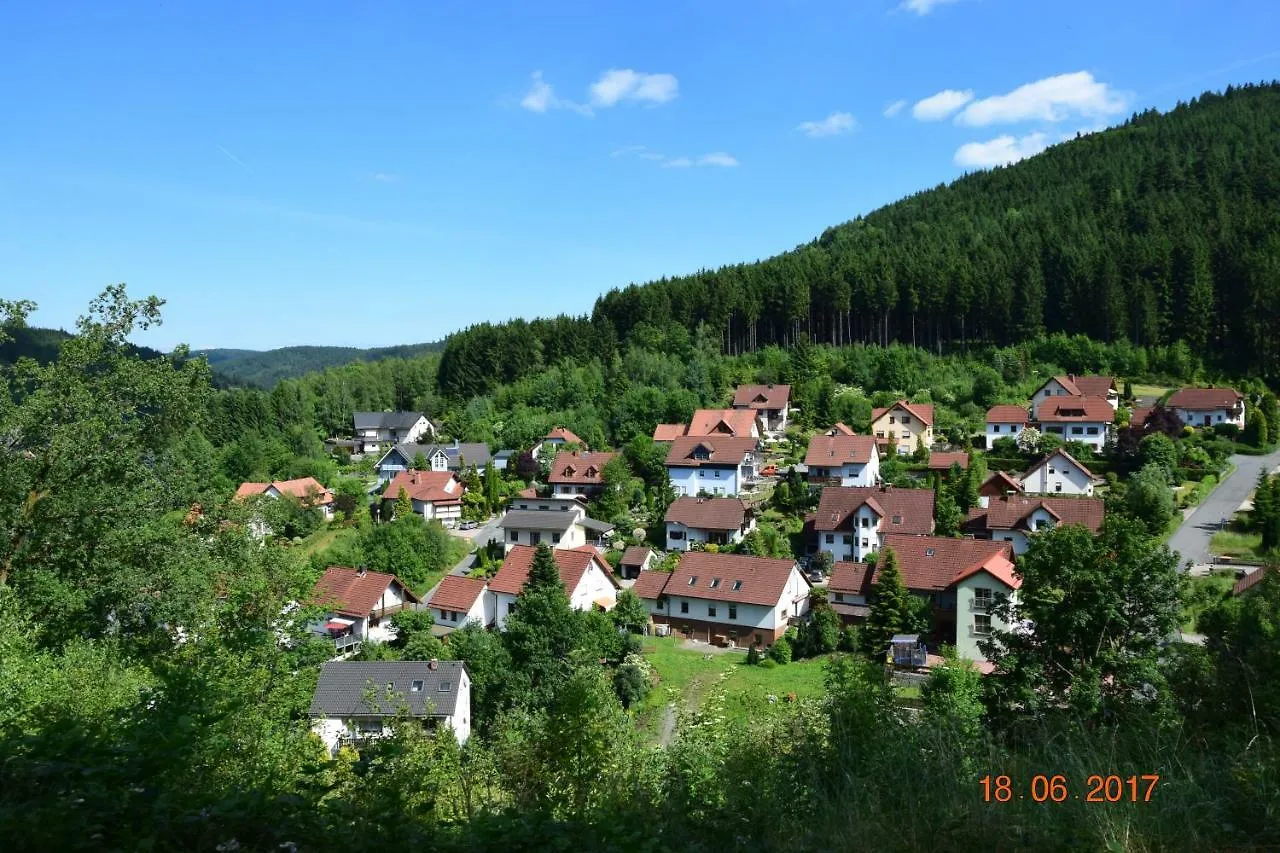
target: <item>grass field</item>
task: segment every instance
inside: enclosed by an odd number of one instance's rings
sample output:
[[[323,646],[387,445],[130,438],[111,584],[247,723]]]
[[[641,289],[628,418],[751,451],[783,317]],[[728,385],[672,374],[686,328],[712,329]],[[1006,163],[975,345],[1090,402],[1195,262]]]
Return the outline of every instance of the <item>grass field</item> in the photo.
[[[298,547],[303,556],[309,556],[313,553],[317,553],[343,540],[355,537],[358,531],[353,527],[330,527],[319,529],[301,543]]]
[[[1135,384],[1131,386],[1133,395],[1145,404],[1150,404],[1172,389],[1167,386],[1162,386]]]
[[[1261,546],[1261,535],[1256,533],[1248,533],[1229,530],[1216,532],[1212,537],[1209,548],[1210,552],[1218,556],[1239,557],[1254,557]]]

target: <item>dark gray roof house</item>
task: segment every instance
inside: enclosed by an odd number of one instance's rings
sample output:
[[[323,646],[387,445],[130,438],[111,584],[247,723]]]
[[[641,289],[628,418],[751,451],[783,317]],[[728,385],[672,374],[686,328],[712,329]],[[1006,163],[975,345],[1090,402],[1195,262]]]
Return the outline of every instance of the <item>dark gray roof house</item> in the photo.
[[[412,429],[423,416],[420,412],[397,411],[399,412],[354,412],[354,426],[357,431],[368,429],[394,430],[398,431]]]
[[[458,709],[460,695],[470,690],[464,664],[458,661],[381,661],[369,662],[340,661],[323,664],[309,711],[311,717],[338,718],[380,716],[394,716],[404,709],[413,717],[452,717]],[[469,706],[469,697],[463,697],[462,702]]]

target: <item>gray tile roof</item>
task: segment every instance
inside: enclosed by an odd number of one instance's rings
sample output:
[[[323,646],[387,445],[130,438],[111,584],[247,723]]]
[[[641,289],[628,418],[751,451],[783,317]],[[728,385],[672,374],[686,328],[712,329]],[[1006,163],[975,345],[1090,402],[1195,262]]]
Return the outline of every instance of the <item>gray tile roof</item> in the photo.
[[[354,412],[354,426],[356,430],[369,429],[388,429],[401,430],[408,429],[415,425],[419,418],[423,417],[421,412]]]
[[[509,510],[503,517],[498,526],[503,529],[521,529],[550,530],[562,532],[567,531],[576,522],[575,513],[552,510]]]
[[[402,458],[405,465],[411,464],[416,454],[421,452],[428,460],[436,453],[442,451],[447,456],[449,470],[459,470],[463,462],[468,465],[487,466],[492,458],[487,444],[479,443],[439,444],[440,443],[420,444],[403,442],[396,445],[380,460],[380,466],[394,452]]]
[[[405,707],[412,716],[452,716],[456,709],[459,686],[465,671],[463,663],[458,661],[438,661],[433,671],[427,661],[388,661],[366,662],[341,661],[323,664],[308,715],[315,717],[393,716]],[[421,690],[414,691],[414,683],[422,681]],[[374,702],[368,701],[372,690]]]

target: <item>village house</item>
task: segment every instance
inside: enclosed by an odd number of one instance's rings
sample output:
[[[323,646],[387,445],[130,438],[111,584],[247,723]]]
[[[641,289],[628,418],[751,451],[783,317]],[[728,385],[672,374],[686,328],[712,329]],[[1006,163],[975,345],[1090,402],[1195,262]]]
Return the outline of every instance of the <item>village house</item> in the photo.
[[[241,500],[257,496],[278,499],[286,495],[297,500],[305,507],[318,509],[326,521],[332,520],[335,512],[333,492],[325,487],[313,477],[306,477],[289,480],[266,482],[246,482],[239,485],[234,497]],[[269,532],[266,526],[260,522],[256,526],[262,536]]]
[[[323,609],[327,615],[309,627],[311,632],[333,639],[338,654],[355,653],[363,642],[383,643],[395,638],[396,632],[387,623],[391,617],[420,600],[394,575],[357,568],[329,566],[314,587],[307,602]]]
[[[945,474],[949,473],[953,465],[958,466],[963,471],[968,469],[970,462],[970,455],[964,451],[937,451],[930,453],[927,465],[927,471]]]
[[[1102,399],[1112,410],[1113,416],[1119,405],[1119,397],[1114,378],[1109,376],[1068,374],[1051,377],[1031,395],[1033,420],[1040,419],[1040,406],[1043,402],[1062,397],[1090,397]]]
[[[1066,441],[1078,441],[1089,445],[1099,453],[1103,450],[1110,436],[1111,425],[1114,420],[1115,412],[1105,399],[1097,397],[1057,396],[1040,402],[1037,407],[1036,424],[1042,434],[1056,435]]]
[[[579,495],[590,497],[600,494],[604,489],[604,467],[619,454],[611,452],[561,451],[555,456],[547,481],[554,497],[568,497]]]
[[[864,561],[881,548],[885,536],[894,533],[913,535],[926,535],[932,533],[934,524],[934,491],[930,489],[904,489],[886,485],[877,488],[859,487],[828,487],[823,489],[818,508],[813,518],[813,532],[817,539],[817,550],[831,554],[834,561]]]
[[[557,549],[552,551],[566,593],[574,610],[587,611],[596,608],[607,611],[615,606],[619,587],[610,567],[598,550],[590,545],[569,549]],[[497,627],[504,627],[506,619],[517,605],[517,598],[527,580],[537,548],[521,545],[509,549],[498,573],[489,581],[488,588],[494,599],[494,611]]]
[[[886,408],[874,408],[872,414],[871,430],[882,448],[895,446],[897,454],[908,455],[913,453],[921,446],[929,448],[933,443],[934,404],[917,404],[902,400]]]
[[[936,649],[941,643],[952,645],[960,657],[979,662],[987,661],[978,644],[995,630],[1007,630],[1008,625],[991,611],[1002,598],[1014,599],[1021,582],[1014,572],[1012,544],[1005,542],[923,536],[889,535],[873,566],[865,563],[840,562],[834,566],[828,586],[829,601],[846,623],[857,624],[868,616],[871,587],[884,564],[886,552],[891,549],[895,555],[904,585],[911,593],[926,599],[931,603],[931,645]]]
[[[619,573],[623,579],[636,579],[641,572],[651,570],[657,560],[657,556],[652,549],[645,546],[629,546],[624,552],[619,562]]]
[[[1080,463],[1064,450],[1058,449],[1036,462],[1022,474],[1019,480],[1023,491],[1029,494],[1057,494],[1075,496],[1092,496],[1097,479],[1087,467]]]
[[[1086,497],[1034,497],[1022,495],[1009,495],[999,498],[979,498],[979,506],[971,509],[961,529],[964,534],[979,538],[1012,543],[1015,555],[1025,553],[1029,546],[1029,538],[1036,532],[1052,528],[1060,524],[1081,524],[1095,534],[1100,530],[1104,519],[1104,503],[1100,498]]]
[[[995,441],[1001,438],[1011,438],[1016,439],[1031,423],[1028,411],[1025,407],[1013,405],[996,405],[987,410],[985,420],[986,424],[985,435],[987,449],[993,447]]]
[[[402,490],[406,493],[412,504],[413,512],[427,520],[439,520],[446,528],[455,528],[461,520],[462,499],[466,489],[450,471],[420,471],[412,469],[398,473],[388,484],[382,494],[383,503],[397,501]]]
[[[672,630],[689,638],[716,644],[742,647],[772,645],[793,624],[801,620],[809,610],[810,585],[794,560],[690,551],[682,555],[673,573],[643,572],[632,589],[645,603],[655,624],[671,626]]]
[[[555,549],[577,548],[590,544],[602,544],[605,536],[613,530],[613,525],[587,517],[585,505],[573,499],[552,499],[520,498],[512,506],[537,506],[537,509],[508,509],[498,526],[508,552],[516,546],[546,544]]]
[[[490,627],[495,622],[495,598],[489,591],[485,580],[459,575],[447,575],[441,581],[428,600],[428,606],[435,620],[433,633],[444,635],[469,624]]]
[[[838,434],[834,435],[816,435],[811,438],[804,462],[807,468],[808,481],[813,484],[849,486],[875,486],[879,480],[879,452],[875,437]]]
[[[329,756],[334,757],[342,746],[358,747],[365,741],[391,735],[391,723],[404,713],[431,729],[449,729],[460,744],[468,739],[471,727],[471,683],[463,661],[402,661],[330,662],[322,666],[308,714],[312,731],[321,739]]]
[[[765,385],[741,385],[736,388],[732,405],[733,409],[746,409],[754,411],[759,417],[763,431],[770,437],[778,437],[784,433],[788,424],[789,402],[791,386],[784,384],[769,384]]]
[[[677,498],[669,507],[665,516],[667,549],[674,551],[688,550],[696,545],[713,544],[719,546],[737,544],[755,527],[755,515],[742,500],[735,498],[712,498],[683,496]]]
[[[415,443],[426,437],[434,438],[437,434],[437,427],[420,412],[355,412],[353,418],[354,426],[355,448],[358,453],[380,452],[388,446],[403,443]]]
[[[761,422],[758,411],[750,409],[702,409],[696,410],[689,424],[658,424],[653,434],[654,442],[670,443],[681,437],[692,436],[718,436],[759,439],[762,435]]]
[[[1176,413],[1183,423],[1195,427],[1211,427],[1220,424],[1231,424],[1243,429],[1245,425],[1244,399],[1242,393],[1230,388],[1183,388],[1171,395],[1165,405]]]
[[[411,469],[416,458],[420,455],[427,461],[426,469],[439,472],[447,471],[458,474],[470,466],[475,466],[478,473],[482,475],[492,458],[488,445],[484,443],[463,443],[456,441],[449,444],[430,444],[400,443],[388,450],[374,466],[380,486],[403,471]]]
[[[842,422],[838,422],[822,434],[829,437],[834,436],[853,436],[857,434],[852,428]]]
[[[585,451],[589,449],[585,441],[570,430],[563,427],[556,427],[548,432],[531,450],[531,455],[535,460],[540,459],[544,452],[558,452],[567,445],[572,445]]]
[[[676,439],[671,443],[665,464],[675,495],[689,495],[734,496],[753,486],[758,476],[758,440],[750,437],[704,436],[687,436]]]
[[[996,498],[1011,494],[1020,494],[1024,492],[1024,488],[1020,479],[1004,471],[995,471],[988,475],[979,488],[979,497]]]

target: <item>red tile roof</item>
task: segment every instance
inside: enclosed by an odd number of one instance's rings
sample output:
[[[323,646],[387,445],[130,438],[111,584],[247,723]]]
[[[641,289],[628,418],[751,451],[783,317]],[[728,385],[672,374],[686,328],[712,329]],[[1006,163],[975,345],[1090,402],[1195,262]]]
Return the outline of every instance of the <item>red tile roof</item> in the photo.
[[[838,467],[847,463],[864,464],[868,463],[876,446],[874,437],[868,436],[842,435],[830,436],[816,435],[811,438],[804,462],[809,467]]]
[[[881,516],[880,531],[921,535],[931,533],[933,528],[934,491],[930,489],[912,489],[882,486],[878,487],[827,487],[823,489],[814,522],[817,531],[832,531],[844,528],[861,505],[866,504]],[[901,518],[897,524],[892,521],[894,517]]]
[[[309,599],[309,603],[329,608],[334,612],[355,617],[367,617],[373,611],[381,597],[392,583],[398,584],[403,590],[404,597],[409,601],[418,602],[419,598],[394,575],[345,567],[329,566],[316,584]]]
[[[1104,503],[1100,498],[1072,497],[1028,497],[1020,495],[1013,495],[1001,498],[991,498],[986,508],[976,507],[970,511],[963,527],[963,531],[976,534],[994,530],[1030,530],[1029,516],[1037,509],[1043,508],[1061,524],[1081,524],[1095,533],[1100,530],[1104,519]]]
[[[856,432],[850,427],[842,422],[837,422],[833,427],[826,431],[825,435],[832,436],[836,436],[840,435],[851,436],[856,435]]]
[[[662,594],[667,583],[672,578],[672,573],[648,570],[641,571],[632,587],[632,591],[641,599],[655,600]]]
[[[619,565],[624,566],[643,566],[653,552],[650,548],[643,546],[631,546],[626,549],[621,558]]]
[[[670,523],[679,523],[694,528],[712,530],[738,530],[745,525],[748,514],[748,508],[744,502],[736,498],[704,498],[685,496],[676,499],[668,508],[664,521]]]
[[[870,566],[866,563],[841,561],[834,563],[828,583],[828,591],[866,596],[870,581]]]
[[[448,574],[440,583],[428,603],[432,608],[456,611],[464,613],[469,611],[484,591],[487,584],[482,579]]]
[[[927,425],[932,425],[934,421],[934,404],[917,404],[903,400],[895,403],[891,406],[883,408],[874,408],[872,414],[872,424],[882,416],[894,409],[901,408],[913,415]]]
[[[980,487],[979,494],[992,497],[998,497],[1010,491],[1015,492],[1024,492],[1024,484],[1017,478],[1003,471],[995,471],[986,478]]]
[[[313,498],[316,505],[324,505],[331,504],[334,499],[332,492],[326,488],[313,477],[306,477],[291,480],[263,483],[245,482],[238,487],[235,496],[239,498],[264,494],[269,488],[273,487],[282,494],[288,494],[301,500]]]
[[[780,410],[788,404],[791,386],[784,384],[772,384],[768,385],[741,385],[736,388],[733,403],[733,407],[747,407],[751,409],[757,409]]]
[[[570,430],[563,427],[557,427],[549,431],[543,440],[552,439],[550,440],[559,439],[566,443],[579,444],[586,448],[586,442]]]
[[[688,424],[658,424],[655,428],[652,438],[656,442],[668,442],[687,434]]]
[[[969,454],[964,451],[941,451],[930,453],[928,464],[929,470],[949,470],[952,464],[957,464],[963,469],[967,470],[970,460]]]
[[[1268,567],[1260,567],[1240,578],[1233,587],[1232,591],[1232,595],[1239,595],[1256,585],[1263,579],[1268,571]]]
[[[1116,413],[1105,399],[1096,397],[1056,396],[1042,401],[1037,408],[1037,421],[1056,423],[1070,422],[1111,423],[1114,419]]]
[[[1064,450],[1058,449],[1047,455],[1033,464],[1021,475],[1021,479],[1024,481],[1034,472],[1043,467],[1052,459],[1060,457],[1081,470],[1087,476],[1093,480],[1094,476],[1090,469],[1078,461]]]
[[[1131,410],[1130,423],[1130,427],[1137,427],[1142,426],[1145,421],[1154,409],[1154,405],[1149,407],[1135,407]]]
[[[715,601],[773,606],[780,603],[795,564],[794,560],[690,551],[683,554],[676,569],[665,586],[665,594]],[[805,580],[805,591],[810,586]]]
[[[934,591],[945,589],[962,579],[984,568],[1003,581],[1016,588],[1012,575],[1012,563],[1013,551],[1011,543],[972,539],[925,536],[887,535],[878,556],[876,576],[884,564],[886,550],[893,549],[906,587],[913,590]]]
[[[1100,375],[1082,375],[1069,374],[1052,376],[1051,380],[1056,381],[1072,396],[1086,396],[1107,398],[1108,394],[1115,390],[1115,382],[1113,377]],[[1048,380],[1036,390],[1036,394],[1048,384]]]
[[[750,409],[733,409],[713,410],[695,410],[686,434],[690,436],[704,436],[715,435],[720,436],[751,437],[756,426],[757,413]]]
[[[603,483],[603,468],[619,454],[612,452],[598,452],[562,451],[557,454],[552,464],[550,473],[547,480],[549,484],[564,484],[597,485]]]
[[[1231,388],[1184,388],[1177,391],[1168,399],[1166,406],[1170,408],[1178,408],[1198,410],[1225,409],[1234,409],[1243,399],[1241,393]]]
[[[587,571],[594,560],[612,581],[613,575],[607,563],[595,548],[588,546],[581,546],[573,549],[553,549],[552,553],[559,570],[560,578],[567,593],[571,594]],[[498,573],[489,581],[489,589],[494,592],[518,595],[526,582],[537,549],[533,546],[516,545],[507,554]]]
[[[398,498],[401,489],[404,489],[410,498],[417,501],[442,505],[460,504],[466,488],[449,471],[420,471],[411,469],[397,473],[389,483],[382,494],[383,500],[393,500]]]
[[[1001,404],[993,406],[986,412],[985,423],[1016,424],[1027,424],[1031,421],[1027,408],[1022,406]]]
[[[741,464],[746,454],[756,449],[759,441],[754,438],[740,438],[721,436],[685,436],[672,442],[665,464],[671,467],[699,467],[703,465],[736,465]],[[703,459],[697,458],[694,453],[701,447],[707,452],[709,458]]]

